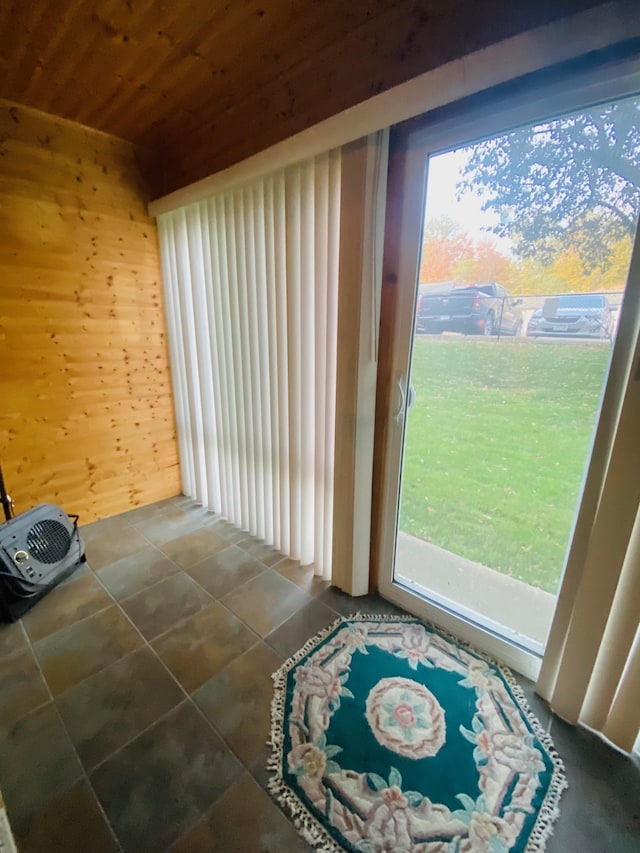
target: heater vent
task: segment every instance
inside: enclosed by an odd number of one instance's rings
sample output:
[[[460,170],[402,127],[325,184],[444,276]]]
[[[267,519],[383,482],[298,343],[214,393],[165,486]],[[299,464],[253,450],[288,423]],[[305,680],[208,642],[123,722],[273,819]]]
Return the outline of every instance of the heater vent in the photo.
[[[47,519],[34,523],[26,537],[27,550],[32,558],[42,563],[53,564],[63,559],[67,554],[71,546],[71,537],[65,526],[56,520]]]

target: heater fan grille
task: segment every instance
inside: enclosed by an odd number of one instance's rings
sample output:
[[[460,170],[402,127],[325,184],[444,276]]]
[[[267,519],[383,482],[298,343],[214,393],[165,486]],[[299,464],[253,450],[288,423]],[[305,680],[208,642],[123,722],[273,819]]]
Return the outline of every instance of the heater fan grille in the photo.
[[[64,525],[57,521],[49,519],[45,519],[34,524],[27,535],[27,548],[31,557],[42,563],[51,564],[62,560],[69,552],[71,545],[71,536]]]

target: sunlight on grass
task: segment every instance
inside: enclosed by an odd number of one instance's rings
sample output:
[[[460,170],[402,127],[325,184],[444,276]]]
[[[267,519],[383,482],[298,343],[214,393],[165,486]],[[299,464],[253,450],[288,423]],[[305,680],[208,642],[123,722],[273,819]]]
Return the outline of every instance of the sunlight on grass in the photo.
[[[403,476],[400,530],[555,594],[557,590],[593,430],[610,348],[586,342],[503,340],[498,343],[481,339],[416,337],[411,375],[417,398],[408,420]]]

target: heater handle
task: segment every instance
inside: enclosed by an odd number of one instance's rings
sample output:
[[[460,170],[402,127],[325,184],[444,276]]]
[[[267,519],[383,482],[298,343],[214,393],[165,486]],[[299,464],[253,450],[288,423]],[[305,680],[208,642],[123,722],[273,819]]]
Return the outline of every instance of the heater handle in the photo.
[[[5,520],[8,521],[13,517],[12,506],[12,501],[6,490],[1,465],[0,467],[0,500],[4,512]]]

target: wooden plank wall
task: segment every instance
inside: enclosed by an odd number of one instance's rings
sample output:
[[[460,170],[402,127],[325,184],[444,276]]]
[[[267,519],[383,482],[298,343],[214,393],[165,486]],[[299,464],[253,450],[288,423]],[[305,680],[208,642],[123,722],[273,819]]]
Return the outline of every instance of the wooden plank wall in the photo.
[[[604,0],[323,0],[171,0],[129,0],[122,2],[67,0],[3,0],[0,6],[0,96],[88,125],[132,141],[143,150],[156,197],[216,172],[402,82],[520,32],[601,4]]]
[[[155,222],[146,215],[147,198],[131,144],[31,109],[0,101],[0,369],[2,402],[0,412],[0,461],[18,512],[48,500],[80,514],[84,523],[180,493],[178,458]]]

